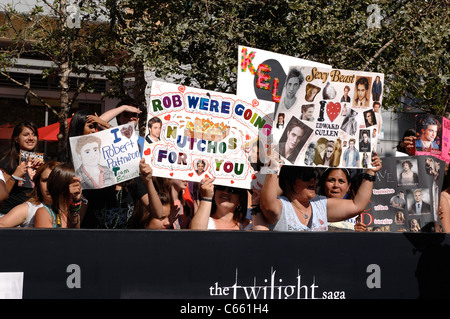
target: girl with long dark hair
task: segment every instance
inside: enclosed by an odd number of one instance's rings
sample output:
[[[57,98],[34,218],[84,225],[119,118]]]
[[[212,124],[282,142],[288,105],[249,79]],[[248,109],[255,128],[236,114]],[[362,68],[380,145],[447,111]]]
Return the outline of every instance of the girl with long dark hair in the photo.
[[[9,193],[9,198],[3,202],[0,212],[0,216],[6,214],[14,207],[24,202],[29,198],[28,195],[32,190],[34,188],[18,186],[18,182],[23,181],[28,169],[35,170],[42,164],[42,159],[35,158],[35,159],[28,161],[20,161],[21,150],[31,152],[36,152],[38,140],[38,132],[37,127],[34,123],[27,121],[23,121],[15,126],[10,141],[10,148],[5,152],[0,160],[0,169],[4,172],[6,187]]]

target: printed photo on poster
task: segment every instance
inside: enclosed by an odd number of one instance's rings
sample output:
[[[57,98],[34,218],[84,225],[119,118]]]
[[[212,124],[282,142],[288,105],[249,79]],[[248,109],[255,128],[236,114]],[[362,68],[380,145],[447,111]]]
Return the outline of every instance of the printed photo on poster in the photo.
[[[299,83],[299,87],[295,86],[296,92],[294,103],[289,109],[282,109],[282,112],[274,117],[281,123],[288,123],[293,119],[302,123],[311,130],[307,141],[303,143],[302,148],[295,156],[295,163],[288,159],[284,164],[293,165],[302,165],[359,168],[370,168],[373,155],[376,151],[382,121],[379,112],[382,101],[382,92],[376,97],[379,101],[374,101],[372,97],[372,84],[378,77],[377,81],[383,81],[383,74],[377,73],[298,66],[291,66],[290,70],[300,81],[294,80],[295,84]],[[286,124],[280,128],[278,136],[274,136],[274,141],[285,142],[280,139],[286,136],[285,132],[287,128]],[[289,96],[289,92],[283,91],[282,97]]]
[[[416,140],[415,145],[415,155],[431,155],[448,163],[450,162],[450,145],[449,141],[450,135],[450,120],[444,117],[430,114],[417,114],[415,117]]]
[[[410,232],[442,232],[442,227],[439,216],[439,207],[440,195],[444,174],[439,174],[442,166],[446,162],[431,156],[412,156],[404,159],[393,157],[382,158],[383,166],[381,171],[377,172],[370,203],[361,215],[361,221],[367,225],[368,231]]]

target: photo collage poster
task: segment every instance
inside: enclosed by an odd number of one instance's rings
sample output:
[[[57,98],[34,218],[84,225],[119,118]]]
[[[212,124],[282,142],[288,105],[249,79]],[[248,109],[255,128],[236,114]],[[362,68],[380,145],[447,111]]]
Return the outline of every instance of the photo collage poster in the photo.
[[[31,166],[31,162],[36,158],[40,159],[40,160],[44,161],[44,153],[38,153],[29,151],[21,150],[20,149],[19,160],[21,162],[25,162],[27,168],[26,173],[23,177],[24,180],[19,180],[18,182],[18,186],[28,188],[34,188],[34,183],[33,179],[36,173],[36,168]]]
[[[381,115],[383,74],[377,73],[334,69],[330,70],[313,67],[291,66],[278,108],[274,118],[274,139],[278,141],[278,151],[286,165],[339,167],[354,168],[370,168],[373,154],[376,150],[379,132],[381,131],[382,121]]]
[[[413,156],[409,157],[387,157],[382,159],[383,163],[382,169],[376,174],[377,178],[374,183],[371,200],[366,209],[361,215],[361,221],[367,225],[368,231],[409,232],[431,232],[440,231],[442,227],[439,216],[439,207],[441,188],[444,178],[445,162],[432,156]]]
[[[416,140],[415,143],[415,155],[431,155],[448,163],[450,162],[450,145],[449,141],[450,137],[450,120],[444,117],[430,114],[416,114],[415,119]]]
[[[331,66],[261,50],[239,46],[238,79],[237,89],[238,95],[252,95],[262,99],[273,100],[276,104],[276,110],[273,116],[274,122],[271,139],[271,144],[280,155],[284,165],[365,168],[370,168],[373,153],[376,149],[379,135],[382,129],[382,121],[381,112],[384,75],[379,73],[332,69]]]
[[[189,181],[198,182],[207,177],[214,178],[214,184],[250,189],[264,163],[259,157],[258,146],[267,144],[266,140],[272,129],[272,117],[267,114],[273,114],[274,108],[274,103],[270,101],[263,101],[256,99],[243,99],[239,96],[211,91],[153,80],[151,84],[150,93],[147,94],[148,119],[146,129],[143,156],[152,168],[154,176],[182,179]]]
[[[71,137],[69,139],[76,176],[80,177],[82,189],[98,189],[121,183],[139,176],[139,164],[141,157],[133,122],[123,125],[94,133],[86,135]]]

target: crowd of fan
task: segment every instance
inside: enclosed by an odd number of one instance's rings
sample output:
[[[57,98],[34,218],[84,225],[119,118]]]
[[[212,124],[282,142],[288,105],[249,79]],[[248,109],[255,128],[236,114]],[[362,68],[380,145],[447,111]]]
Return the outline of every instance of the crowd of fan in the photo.
[[[372,158],[372,167],[357,175],[344,168],[326,168],[319,178],[316,169],[309,167],[281,166],[274,152],[270,161],[271,174],[267,174],[262,189],[244,189],[214,185],[214,179],[208,178],[195,182],[153,176],[151,166],[142,158],[139,165],[140,177],[111,186],[97,189],[82,189],[80,177],[75,174],[69,142],[56,159],[35,159],[27,161],[19,161],[20,150],[37,152],[38,130],[33,123],[25,121],[15,126],[12,134],[10,147],[0,159],[0,227],[73,228],[116,229],[205,229],[269,231],[326,231],[340,229],[355,231],[367,231],[366,226],[357,218],[369,203],[375,174],[383,165],[378,154]],[[84,110],[76,111],[71,120],[67,137],[85,135],[110,127],[109,122],[115,118],[119,125],[132,122],[137,126],[140,110],[130,103],[124,102],[99,116]],[[450,232],[450,187],[446,176],[441,195],[440,217],[444,232]],[[397,147],[400,152],[408,153],[414,143],[415,131],[407,131]],[[19,186],[27,173],[32,177],[33,184],[28,187]],[[143,139],[140,135],[138,142],[142,145]]]

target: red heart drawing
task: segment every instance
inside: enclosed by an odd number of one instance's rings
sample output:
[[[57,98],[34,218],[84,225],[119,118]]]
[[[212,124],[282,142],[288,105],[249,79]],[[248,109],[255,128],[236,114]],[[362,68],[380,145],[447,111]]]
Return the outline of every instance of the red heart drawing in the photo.
[[[178,88],[179,92],[184,93],[185,91],[185,86],[179,86]]]
[[[341,106],[340,103],[336,102],[337,103],[329,102],[327,105],[327,109],[326,111],[329,118],[332,123],[335,120],[339,114],[341,110]]]
[[[257,178],[255,174],[252,174],[251,178],[254,179],[256,179]]]
[[[170,172],[170,176],[173,176],[175,174],[171,173]]]
[[[193,173],[190,173],[188,174],[190,178],[191,177],[193,176]]]
[[[144,152],[144,155],[148,155],[147,156],[151,154],[151,151],[149,147],[148,150],[147,148]]]
[[[252,101],[252,106],[257,107],[259,105],[259,101],[255,99],[253,100]]]
[[[167,115],[163,118],[168,121],[170,120],[171,116],[170,114]]]
[[[208,173],[207,175],[206,173],[205,178],[209,178]]]
[[[231,184],[234,184],[234,180],[231,180]]]

